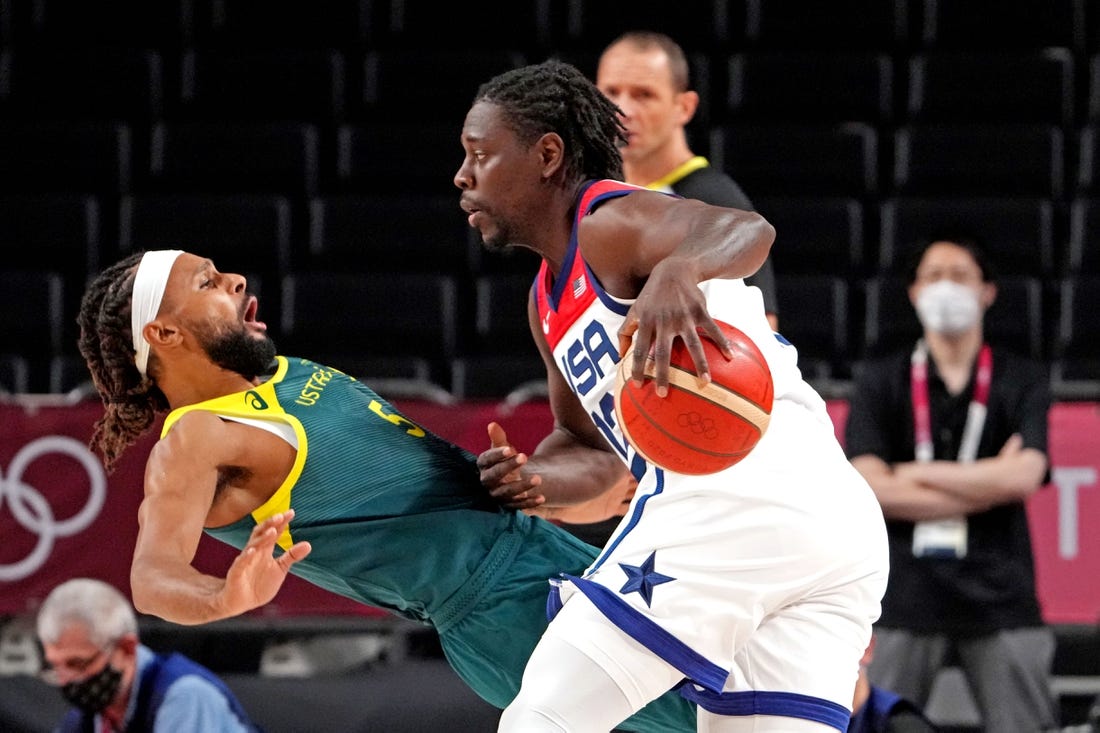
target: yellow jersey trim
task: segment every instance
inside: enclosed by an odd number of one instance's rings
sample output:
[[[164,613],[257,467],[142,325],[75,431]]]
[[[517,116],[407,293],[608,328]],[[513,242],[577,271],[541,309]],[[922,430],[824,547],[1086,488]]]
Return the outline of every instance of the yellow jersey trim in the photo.
[[[308,451],[308,443],[304,427],[298,419],[284,410],[279,404],[274,387],[284,379],[290,365],[285,357],[277,356],[278,366],[274,376],[266,382],[248,390],[181,407],[171,412],[165,419],[161,434],[162,439],[181,417],[189,412],[201,410],[221,415],[266,420],[288,424],[293,429],[298,441],[297,452],[294,463],[286,478],[269,499],[250,514],[258,524],[277,513],[288,511],[291,504],[291,490],[301,475]],[[288,550],[294,543],[288,527],[276,541],[283,550]]]
[[[666,175],[646,185],[647,189],[659,190],[671,188],[676,183],[691,173],[695,171],[709,166],[709,162],[704,156],[695,156],[682,164]]]

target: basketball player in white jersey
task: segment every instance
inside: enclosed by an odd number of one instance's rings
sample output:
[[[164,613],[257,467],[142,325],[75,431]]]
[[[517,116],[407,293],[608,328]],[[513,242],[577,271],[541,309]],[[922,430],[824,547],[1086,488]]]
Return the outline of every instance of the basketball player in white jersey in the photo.
[[[686,200],[620,183],[622,130],[616,108],[571,65],[550,61],[499,75],[480,88],[461,132],[465,158],[454,179],[470,222],[489,247],[524,246],[544,257],[527,311],[533,334],[546,362],[555,429],[530,456],[517,453],[498,426],[489,426],[493,447],[479,457],[483,483],[522,509],[582,501],[606,489],[613,462],[639,481],[630,509],[603,552],[582,576],[555,579],[549,610],[558,612],[527,665],[521,692],[501,717],[501,731],[606,731],[671,687],[699,704],[699,731],[800,732],[846,730],[859,663],[878,613],[888,571],[882,514],[868,485],[847,463],[821,399],[800,377],[795,349],[770,330],[759,291],[740,280],[760,267],[775,237],[772,227],[756,214]],[[775,395],[770,427],[749,457],[723,472],[707,476],[681,476],[645,463],[625,442],[612,410],[615,366],[632,341],[637,357],[629,370],[640,382],[647,357],[653,359],[658,394],[667,393],[671,344],[681,338],[702,374],[708,373],[700,338],[711,338],[727,356],[730,350],[713,318],[732,323],[756,342],[772,370]]]

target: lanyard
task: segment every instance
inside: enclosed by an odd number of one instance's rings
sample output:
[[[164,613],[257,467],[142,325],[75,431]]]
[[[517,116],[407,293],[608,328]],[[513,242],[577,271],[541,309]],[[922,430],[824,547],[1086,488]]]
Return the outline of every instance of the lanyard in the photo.
[[[911,358],[911,395],[914,415],[915,457],[918,462],[928,462],[933,460],[934,454],[931,426],[928,378],[928,349],[922,338],[916,345]],[[992,349],[984,343],[978,355],[974,392],[968,410],[957,459],[961,463],[973,462],[976,458],[979,441],[986,417],[992,371]]]

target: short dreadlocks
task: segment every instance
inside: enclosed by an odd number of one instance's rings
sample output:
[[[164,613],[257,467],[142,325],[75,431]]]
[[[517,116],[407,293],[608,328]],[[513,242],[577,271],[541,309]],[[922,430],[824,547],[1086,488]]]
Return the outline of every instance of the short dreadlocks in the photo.
[[[480,86],[474,101],[486,101],[500,107],[510,126],[523,142],[530,144],[546,133],[554,132],[561,136],[565,144],[565,165],[568,173],[580,179],[623,179],[622,161],[619,146],[626,143],[625,131],[619,118],[619,109],[602,94],[597,87],[572,65],[553,59],[506,72]]]

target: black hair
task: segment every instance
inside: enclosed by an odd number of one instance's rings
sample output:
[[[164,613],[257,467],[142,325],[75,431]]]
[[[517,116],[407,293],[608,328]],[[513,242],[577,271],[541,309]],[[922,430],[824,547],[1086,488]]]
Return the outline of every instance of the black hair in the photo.
[[[926,238],[913,250],[906,267],[907,283],[912,284],[916,282],[918,268],[926,252],[935,244],[946,242],[954,245],[968,252],[974,260],[980,271],[983,282],[995,282],[996,274],[983,246],[977,238],[967,233],[946,232],[941,235]]]
[[[99,452],[108,471],[112,470],[123,451],[151,427],[158,412],[167,411],[169,405],[165,396],[149,377],[141,375],[136,366],[130,321],[133,286],[137,268],[144,253],[140,251],[107,268],[92,281],[83,296],[77,320],[80,328],[78,348],[86,363],[105,407],[105,414],[96,422],[90,445]]]
[[[619,118],[619,109],[600,92],[598,88],[574,66],[556,59],[551,59],[541,63],[512,70],[499,75],[479,87],[474,103],[485,101],[500,107],[509,126],[525,144],[533,144],[541,135],[551,132],[557,133],[565,143],[565,166],[567,174],[579,179],[624,179],[619,146],[626,143],[625,131]]]

